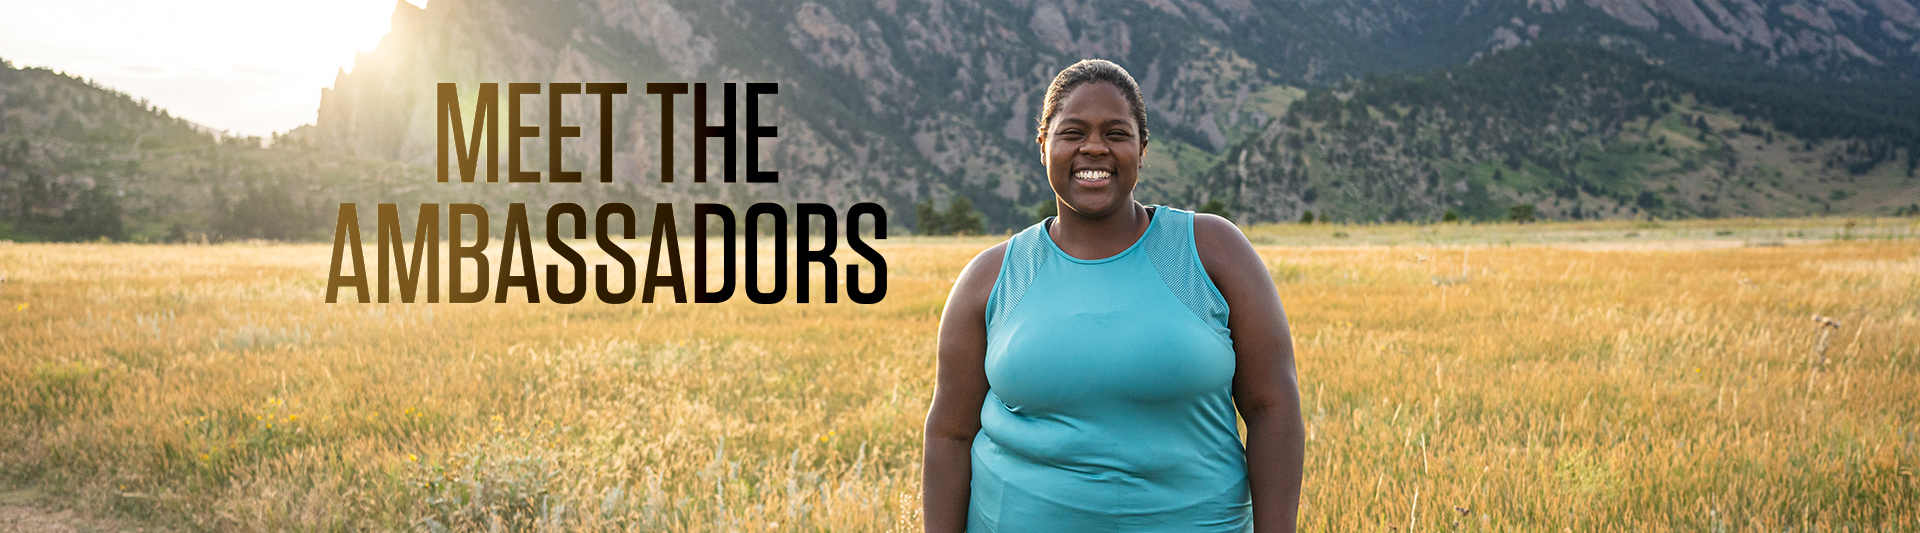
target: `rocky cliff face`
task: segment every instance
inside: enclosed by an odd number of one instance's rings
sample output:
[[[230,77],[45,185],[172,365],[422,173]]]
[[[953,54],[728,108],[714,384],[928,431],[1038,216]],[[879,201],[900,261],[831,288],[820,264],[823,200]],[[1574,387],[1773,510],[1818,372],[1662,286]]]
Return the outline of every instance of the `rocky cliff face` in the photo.
[[[1867,0],[1863,5],[1852,0],[1784,1],[1748,0],[1585,0],[1586,5],[1634,28],[1673,42],[1688,38],[1699,41],[1694,46],[1707,50],[1732,51],[1733,55],[1792,73],[1843,79],[1868,78],[1912,78],[1920,47],[1913,34],[1920,29],[1920,12],[1910,0]],[[1532,2],[1544,17],[1564,8],[1563,2]],[[1512,44],[1518,39],[1495,39]],[[1691,58],[1696,61],[1712,61],[1708,58]]]
[[[434,89],[437,82],[457,82],[470,91],[476,82],[627,82],[631,92],[615,106],[617,177],[644,197],[660,200],[723,197],[887,203],[897,213],[922,198],[966,194],[1002,226],[1019,221],[1024,205],[1046,196],[1033,143],[1034,117],[1046,83],[1057,70],[1082,57],[1110,57],[1130,66],[1150,94],[1155,139],[1175,140],[1215,153],[1229,146],[1231,132],[1259,120],[1244,104],[1250,93],[1284,79],[1273,58],[1307,58],[1312,47],[1264,51],[1260,61],[1240,53],[1230,39],[1239,25],[1258,15],[1249,4],[1021,2],[1011,6],[970,2],[688,2],[610,0],[532,6],[491,0],[444,0],[422,10],[402,3],[394,17],[394,32],[324,93],[317,134],[324,144],[357,156],[431,164],[434,156]],[[779,137],[761,148],[764,165],[782,172],[782,186],[692,184],[686,174],[691,164],[690,94],[676,101],[676,183],[659,183],[660,104],[642,89],[647,82],[708,82],[711,86],[709,121],[719,123],[721,82],[779,82],[780,94],[764,97],[763,122],[779,126]],[[566,110],[568,124],[583,124],[587,137],[567,144],[568,168],[592,168],[596,149],[597,110],[583,105]],[[545,124],[544,108],[526,112],[532,124]],[[544,144],[528,141],[532,154],[545,154]],[[528,167],[544,168],[544,156],[534,155]],[[718,156],[709,172],[718,177]]]
[[[961,194],[973,198],[996,229],[1024,225],[1030,205],[1049,198],[1031,138],[1040,97],[1053,72],[1082,57],[1112,58],[1130,69],[1146,90],[1154,142],[1143,201],[1189,201],[1207,194],[1197,175],[1220,164],[1228,149],[1264,129],[1287,105],[1285,85],[1318,85],[1376,71],[1435,68],[1538,40],[1592,41],[1662,62],[1754,76],[1776,75],[1842,79],[1907,79],[1920,73],[1920,13],[1911,0],[1504,0],[1310,0],[1253,3],[1242,0],[1008,0],[826,0],[799,3],[752,0],[601,0],[531,4],[498,0],[436,0],[423,10],[400,2],[391,34],[324,93],[316,134],[323,145],[358,156],[427,165],[433,162],[435,83],[460,82],[468,99],[475,82],[627,82],[631,92],[615,108],[617,176],[624,188],[582,185],[583,194],[619,194],[663,201],[709,198],[881,202],[902,217],[912,202]],[[765,165],[783,173],[781,186],[691,184],[690,94],[677,100],[675,183],[659,183],[659,99],[643,92],[647,82],[706,82],[714,85],[709,121],[719,121],[718,82],[779,82],[781,94],[764,98],[763,122],[779,126],[779,138],[761,148]],[[566,109],[566,123],[583,125],[586,136],[565,146],[568,169],[595,169],[598,111],[583,103]],[[529,140],[529,168],[545,169],[545,145]],[[544,98],[528,98],[530,124],[545,124]]]
[[[1332,1],[1308,2],[1329,14],[1344,29],[1376,43],[1399,43],[1413,62],[1430,68],[1539,40],[1595,41],[1694,69],[1758,78],[1774,74],[1826,79],[1912,79],[1920,62],[1920,11],[1912,0],[1543,0],[1508,1],[1440,0],[1423,2]]]

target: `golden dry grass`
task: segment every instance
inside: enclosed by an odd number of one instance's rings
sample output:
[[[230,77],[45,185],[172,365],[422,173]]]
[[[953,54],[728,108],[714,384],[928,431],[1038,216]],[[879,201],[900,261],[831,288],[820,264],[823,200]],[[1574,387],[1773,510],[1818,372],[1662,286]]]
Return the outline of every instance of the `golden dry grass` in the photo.
[[[330,249],[323,245],[0,245],[0,483],[42,488],[87,509],[190,530],[486,529],[490,524],[586,530],[916,531],[920,428],[932,387],[936,320],[950,282],[967,259],[996,239],[895,239],[881,248],[891,267],[889,295],[882,304],[636,304],[321,304]],[[1844,531],[1920,530],[1920,430],[1920,246],[1907,239],[1756,247],[1590,251],[1541,246],[1262,247],[1293,321],[1310,440],[1301,524],[1309,531]],[[1815,313],[1840,320],[1820,356]],[[1251,233],[1286,236],[1298,229],[1266,228]]]

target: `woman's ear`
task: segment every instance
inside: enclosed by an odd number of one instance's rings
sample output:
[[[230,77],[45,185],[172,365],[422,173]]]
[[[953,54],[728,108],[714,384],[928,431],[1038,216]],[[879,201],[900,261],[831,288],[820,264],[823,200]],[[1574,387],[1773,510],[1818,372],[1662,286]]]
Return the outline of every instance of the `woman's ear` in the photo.
[[[1047,158],[1046,135],[1042,134],[1038,134],[1035,139],[1043,165],[1047,163]]]

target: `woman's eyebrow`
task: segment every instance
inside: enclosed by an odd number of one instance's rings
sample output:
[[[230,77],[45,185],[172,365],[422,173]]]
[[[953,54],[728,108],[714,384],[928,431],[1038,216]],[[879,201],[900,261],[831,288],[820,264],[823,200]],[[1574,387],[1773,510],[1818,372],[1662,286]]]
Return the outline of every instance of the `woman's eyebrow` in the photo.
[[[1070,125],[1077,126],[1086,126],[1092,123],[1084,119],[1063,117],[1059,121],[1059,126],[1066,126]],[[1110,119],[1105,121],[1100,125],[1104,126],[1123,125],[1131,125],[1129,120],[1122,118]]]

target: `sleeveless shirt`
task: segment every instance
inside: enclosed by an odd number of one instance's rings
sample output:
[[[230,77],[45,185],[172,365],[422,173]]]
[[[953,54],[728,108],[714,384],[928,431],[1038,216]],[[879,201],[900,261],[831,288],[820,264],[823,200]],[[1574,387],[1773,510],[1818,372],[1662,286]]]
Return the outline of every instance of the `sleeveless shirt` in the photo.
[[[1230,386],[1237,366],[1227,325],[1227,303],[1204,271],[1194,244],[1192,212],[1156,205],[1147,230],[1133,245],[1116,255],[1089,261],[1062,252],[1047,233],[1047,219],[1011,237],[987,306],[985,369],[989,384],[972,450],[968,532],[1239,532],[1251,530],[1251,513],[1244,452],[1238,433]]]

